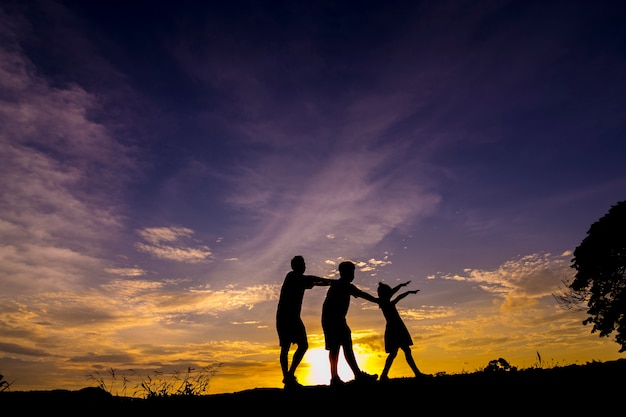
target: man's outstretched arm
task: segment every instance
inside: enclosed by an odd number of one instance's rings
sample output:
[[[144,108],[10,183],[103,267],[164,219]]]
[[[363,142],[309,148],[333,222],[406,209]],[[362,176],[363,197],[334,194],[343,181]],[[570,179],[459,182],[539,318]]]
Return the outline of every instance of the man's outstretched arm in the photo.
[[[306,276],[306,278],[310,280],[312,285],[321,286],[327,286],[331,284],[331,283],[336,280],[332,279],[324,278],[316,276]]]

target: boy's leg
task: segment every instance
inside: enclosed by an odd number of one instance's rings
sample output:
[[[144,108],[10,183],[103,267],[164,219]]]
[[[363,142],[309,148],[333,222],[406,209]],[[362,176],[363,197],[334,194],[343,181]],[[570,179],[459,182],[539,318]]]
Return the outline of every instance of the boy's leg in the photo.
[[[345,359],[355,376],[356,378],[361,372],[361,371],[358,365],[353,349],[352,343],[350,340],[350,344],[346,343],[343,347],[344,355]]]
[[[329,350],[329,357],[331,376],[330,386],[338,385],[342,385],[343,383],[338,374],[339,348],[334,348]]]
[[[365,380],[375,380],[379,377],[375,373],[374,375],[368,374],[360,369],[357,362],[351,341],[347,346],[344,346],[344,355],[346,360],[354,374],[356,380],[364,381]]]

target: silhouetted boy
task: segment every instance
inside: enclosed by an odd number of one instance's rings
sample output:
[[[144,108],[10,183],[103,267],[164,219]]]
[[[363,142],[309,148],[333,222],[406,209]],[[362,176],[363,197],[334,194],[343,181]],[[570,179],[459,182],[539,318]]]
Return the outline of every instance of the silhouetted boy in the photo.
[[[355,269],[355,264],[349,261],[344,261],[337,266],[341,278],[332,282],[327,292],[322,311],[322,325],[325,337],[325,347],[329,352],[331,377],[330,386],[344,385],[338,374],[338,367],[339,351],[343,347],[344,356],[357,381],[370,380],[376,380],[378,375],[370,375],[360,370],[354,354],[351,331],[347,323],[346,316],[349,308],[351,296],[363,298],[369,301],[377,302],[377,298],[359,289],[353,284]]]

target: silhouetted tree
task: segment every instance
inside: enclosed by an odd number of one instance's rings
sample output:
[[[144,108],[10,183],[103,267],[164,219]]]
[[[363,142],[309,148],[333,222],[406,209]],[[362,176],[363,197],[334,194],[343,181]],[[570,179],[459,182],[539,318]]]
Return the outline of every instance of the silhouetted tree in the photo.
[[[555,295],[556,301],[566,308],[579,308],[585,303],[589,317],[582,321],[584,325],[592,323],[593,327],[591,333],[599,332],[600,337],[607,337],[615,331],[615,340],[621,347],[619,353],[626,351],[626,201],[621,201],[611,207],[607,214],[591,225],[586,237],[579,246],[575,249],[571,267],[577,270],[574,279],[570,282],[564,282],[566,288],[561,294]]]

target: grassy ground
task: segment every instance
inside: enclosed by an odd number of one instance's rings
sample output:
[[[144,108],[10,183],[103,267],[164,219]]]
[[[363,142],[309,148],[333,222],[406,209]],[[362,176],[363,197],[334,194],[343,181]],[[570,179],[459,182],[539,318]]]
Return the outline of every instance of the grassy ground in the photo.
[[[308,386],[293,390],[273,389],[254,389],[228,394],[221,394],[141,399],[113,396],[98,388],[88,388],[77,391],[60,390],[20,392],[7,391],[0,393],[0,403],[3,411],[13,410],[12,415],[21,414],[59,413],[66,416],[73,415],[170,415],[176,413],[201,413],[205,415],[239,415],[245,413],[299,416],[331,416],[343,414],[354,416],[391,416],[395,414],[418,415],[434,413],[445,416],[472,413],[484,415],[526,414],[537,415],[605,415],[624,412],[626,393],[626,359],[608,362],[594,362],[583,365],[572,365],[547,369],[535,368],[513,371],[479,372],[454,375],[441,375],[419,380],[410,378],[392,379],[386,382],[351,383],[339,388],[324,386]]]

